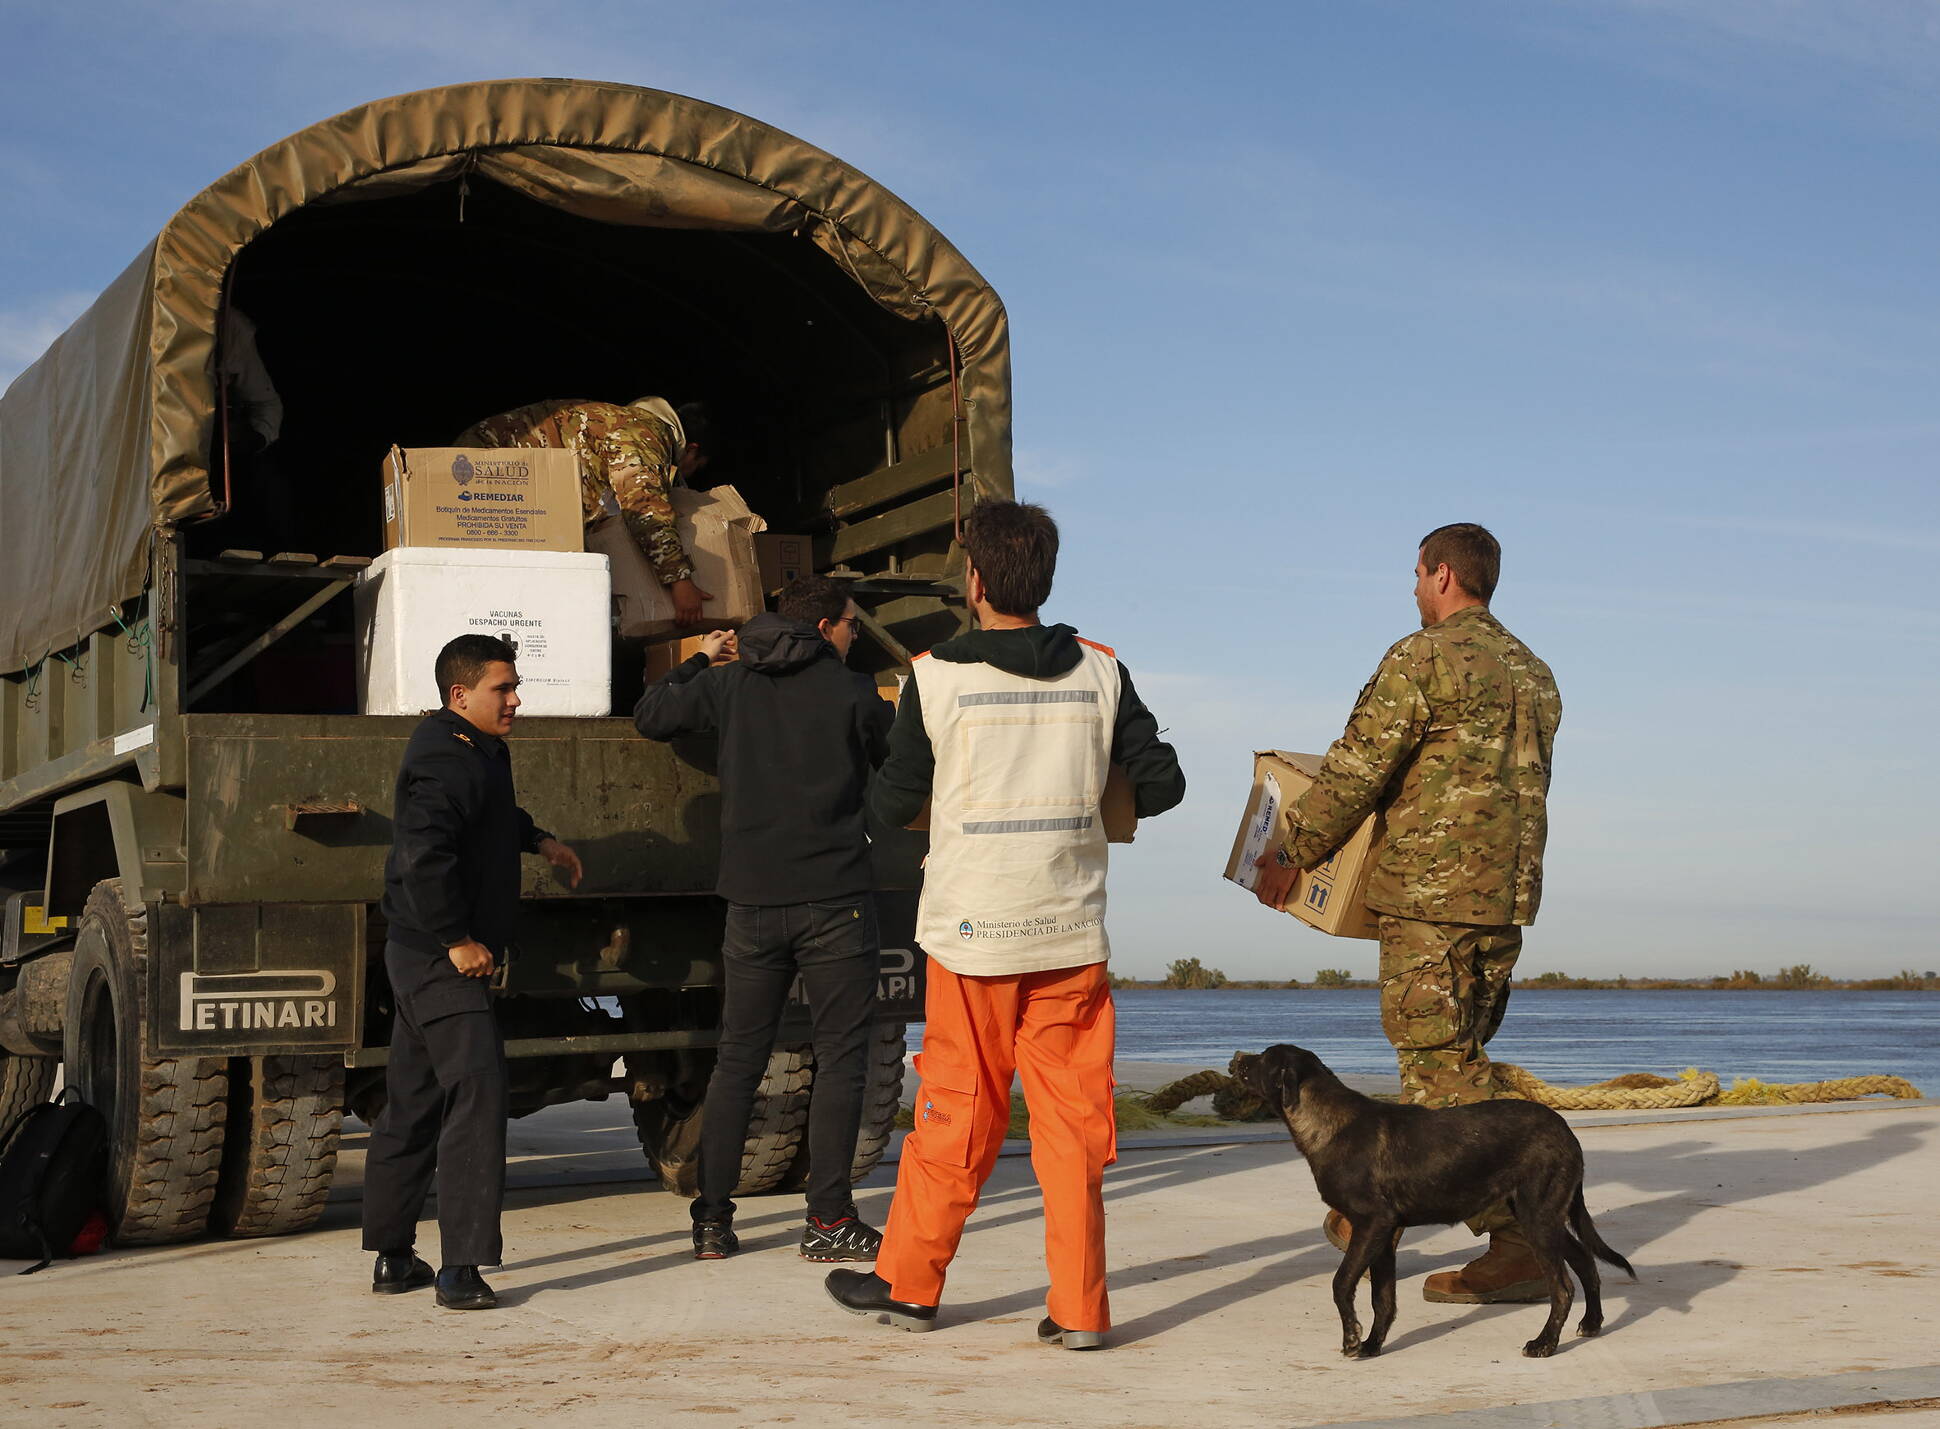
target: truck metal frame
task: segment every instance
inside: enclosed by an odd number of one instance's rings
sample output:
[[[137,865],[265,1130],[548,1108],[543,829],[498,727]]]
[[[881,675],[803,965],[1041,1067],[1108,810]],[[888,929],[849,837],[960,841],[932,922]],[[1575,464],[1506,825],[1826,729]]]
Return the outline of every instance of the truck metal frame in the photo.
[[[1007,347],[1001,305],[964,260],[912,212],[839,161],[741,116],[655,91],[561,80],[460,86],[378,102],[277,144],[196,198],[124,280],[0,401],[1,513],[8,530],[61,504],[33,494],[93,481],[154,503],[133,549],[109,551],[49,604],[24,583],[0,584],[14,656],[0,680],[0,1118],[45,1094],[57,1064],[110,1119],[114,1230],[124,1243],[299,1230],[321,1213],[343,1114],[376,1115],[390,1023],[379,903],[395,768],[415,720],[307,708],[278,652],[337,670],[351,588],[374,548],[313,553],[249,548],[270,527],[250,502],[265,469],[237,446],[220,339],[231,302],[248,300],[267,340],[350,343],[319,322],[317,264],[444,263],[476,234],[426,219],[454,195],[458,222],[487,228],[482,266],[567,245],[606,272],[692,259],[682,315],[696,368],[763,393],[758,436],[743,441],[741,471],[813,539],[816,568],[848,580],[865,617],[856,661],[888,688],[915,651],[960,627],[958,521],[976,499],[1009,492]],[[720,795],[705,745],[660,746],[615,718],[519,720],[512,741],[522,803],[582,854],[588,878],[573,892],[528,861],[523,921],[500,1001],[517,1115],[570,1099],[628,1095],[646,1154],[671,1189],[692,1194],[701,1095],[718,1032],[722,903],[714,896]],[[872,829],[885,946],[867,1123],[855,1170],[882,1155],[900,1084],[903,1023],[921,1017],[922,955],[912,939],[922,835]],[[744,1155],[742,1193],[801,1184],[811,1057],[800,1007],[785,1022]],[[121,418],[148,424],[112,483],[85,462],[108,447],[48,435],[75,411],[68,368],[141,336]],[[315,410],[332,358],[286,357],[292,418]],[[550,177],[536,190],[531,165],[591,153],[621,174],[611,180]],[[808,341],[842,343],[841,360],[804,351],[798,390],[761,365]],[[411,420],[401,407],[323,449],[332,462]],[[640,281],[609,300],[617,310],[658,313],[671,288]],[[384,135],[376,152],[345,157],[343,134]],[[189,250],[222,257],[208,272],[173,261]],[[651,211],[620,213],[620,190]],[[128,525],[102,514],[103,541]]]

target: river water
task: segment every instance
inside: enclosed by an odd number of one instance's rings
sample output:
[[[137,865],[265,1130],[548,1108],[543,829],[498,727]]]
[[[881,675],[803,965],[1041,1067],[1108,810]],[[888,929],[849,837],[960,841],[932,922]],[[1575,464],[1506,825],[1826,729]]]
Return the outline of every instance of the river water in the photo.
[[[1940,1096],[1940,992],[1763,992],[1691,990],[1520,990],[1514,991],[1502,1029],[1489,1046],[1492,1057],[1521,1065],[1548,1082],[1586,1083],[1637,1070],[1672,1076],[1691,1065],[1719,1074],[1727,1087],[1738,1076],[1782,1083],[1881,1073],[1905,1076],[1930,1095]],[[1339,1073],[1393,1073],[1396,1063],[1380,1028],[1377,993],[1373,990],[1127,990],[1116,993],[1120,1060],[1194,1063],[1223,1070],[1235,1050],[1255,1050],[1280,1041],[1307,1046]],[[911,1044],[920,1044],[920,1027],[910,1027]]]

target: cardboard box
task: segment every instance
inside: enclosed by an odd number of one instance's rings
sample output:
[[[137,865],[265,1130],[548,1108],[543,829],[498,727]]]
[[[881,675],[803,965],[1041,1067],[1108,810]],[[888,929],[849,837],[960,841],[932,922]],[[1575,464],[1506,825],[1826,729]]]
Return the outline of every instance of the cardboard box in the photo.
[[[649,681],[657,680],[695,655],[701,653],[701,634],[677,639],[650,643],[645,646],[645,679]]]
[[[764,592],[774,592],[813,572],[811,540],[804,535],[764,531],[755,536],[754,543],[761,584]]]
[[[416,714],[440,706],[433,666],[440,648],[458,635],[478,633],[508,637],[517,647],[522,716],[607,716],[611,705],[610,585],[605,557],[598,554],[506,550],[401,547],[384,553],[360,574],[355,591],[359,707],[367,714]]]
[[[1121,766],[1114,764],[1109,767],[1105,788],[1101,796],[1100,815],[1108,844],[1128,844],[1134,842],[1137,822],[1134,797],[1128,776]],[[930,804],[926,801],[923,810],[907,827],[911,831],[928,831],[930,819]]]
[[[1367,818],[1326,862],[1300,874],[1281,909],[1323,932],[1349,938],[1378,939],[1377,917],[1364,906],[1366,888],[1383,822],[1378,811]],[[1313,783],[1322,763],[1320,756],[1262,750],[1256,754],[1254,781],[1224,876],[1250,892],[1255,886],[1256,860],[1283,837],[1286,812]]]
[[[467,449],[456,448],[404,449],[393,447],[383,466],[386,547],[495,548],[565,552],[584,551],[578,464],[573,453],[554,449],[501,448]]]
[[[712,598],[703,604],[702,621],[714,628],[739,625],[766,609],[753,540],[766,524],[748,508],[732,485],[701,492],[677,486],[670,492],[678,536],[694,570],[694,582]],[[683,633],[674,621],[671,598],[621,519],[607,516],[586,530],[585,548],[605,554],[611,562],[616,629],[623,638],[654,638]]]

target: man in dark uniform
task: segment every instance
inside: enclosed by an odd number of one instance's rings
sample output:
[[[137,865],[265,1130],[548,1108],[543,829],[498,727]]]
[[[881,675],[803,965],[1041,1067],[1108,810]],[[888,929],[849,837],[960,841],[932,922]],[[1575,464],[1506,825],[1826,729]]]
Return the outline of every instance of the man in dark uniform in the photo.
[[[417,1223],[435,1173],[442,1263],[435,1276],[437,1302],[450,1309],[491,1309],[497,1300],[477,1268],[502,1261],[500,1226],[508,1103],[505,1058],[488,986],[514,928],[521,883],[520,853],[543,855],[577,887],[582,865],[572,850],[539,828],[517,803],[506,741],[519,704],[514,648],[496,636],[464,635],[446,644],[436,660],[436,676],[445,707],[423,719],[408,744],[395,787],[393,845],[387,861],[382,911],[388,930],[384,960],[395,1003],[385,1106],[370,1136],[366,1165],[363,1246],[378,1253],[373,1282],[376,1293],[401,1293],[432,1282],[433,1271],[413,1253]]]

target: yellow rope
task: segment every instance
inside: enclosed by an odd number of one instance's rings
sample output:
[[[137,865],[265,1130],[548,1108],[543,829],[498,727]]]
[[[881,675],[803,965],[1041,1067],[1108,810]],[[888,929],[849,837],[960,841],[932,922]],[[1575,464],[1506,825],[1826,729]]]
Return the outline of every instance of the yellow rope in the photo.
[[[1709,1105],[1767,1105],[1821,1103],[1860,1099],[1874,1094],[1916,1100],[1924,1094],[1906,1079],[1885,1075],[1869,1075],[1814,1082],[1771,1085],[1755,1078],[1737,1079],[1727,1091],[1713,1073],[1688,1068],[1677,1080],[1645,1074],[1632,1074],[1590,1086],[1552,1086],[1515,1064],[1493,1062],[1498,1095],[1523,1098],[1562,1110],[1655,1109]]]

